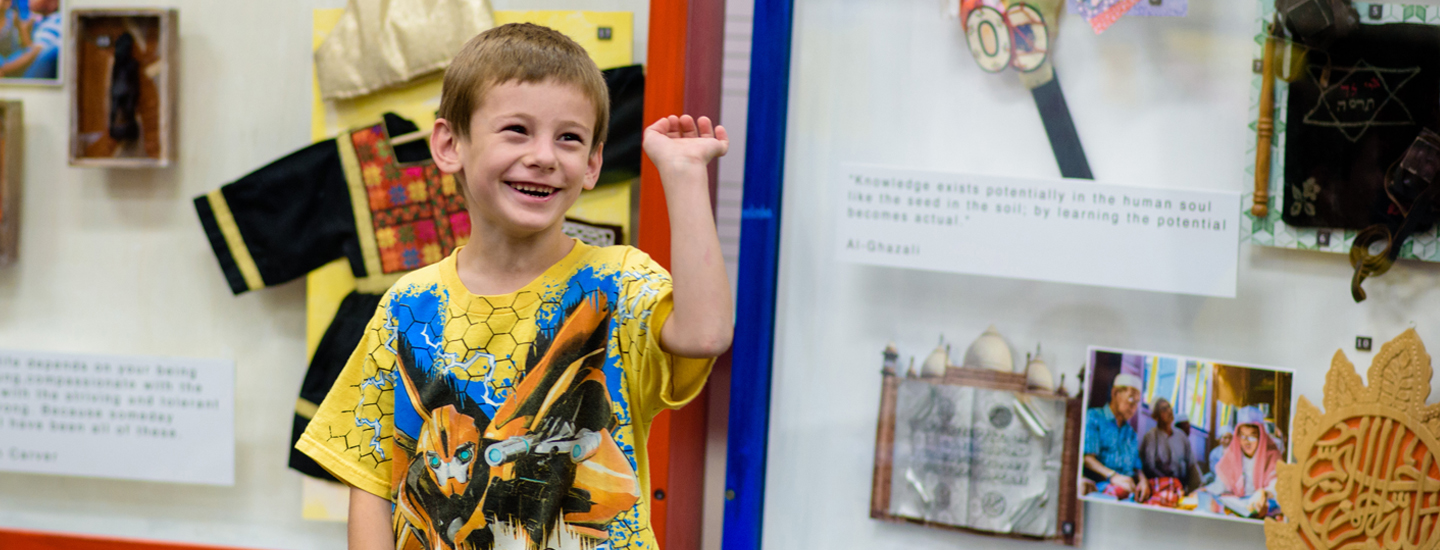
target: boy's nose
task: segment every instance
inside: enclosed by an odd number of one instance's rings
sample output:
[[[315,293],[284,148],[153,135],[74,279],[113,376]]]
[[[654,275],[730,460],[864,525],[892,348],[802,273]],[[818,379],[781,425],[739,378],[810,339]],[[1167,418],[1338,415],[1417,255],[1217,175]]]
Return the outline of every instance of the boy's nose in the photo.
[[[552,170],[556,167],[557,163],[554,146],[549,140],[535,140],[533,145],[525,162],[529,166],[547,171]]]

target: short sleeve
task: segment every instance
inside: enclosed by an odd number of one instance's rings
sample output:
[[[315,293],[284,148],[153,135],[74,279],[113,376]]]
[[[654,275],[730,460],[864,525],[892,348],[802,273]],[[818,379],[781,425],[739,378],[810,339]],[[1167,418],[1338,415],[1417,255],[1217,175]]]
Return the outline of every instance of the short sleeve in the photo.
[[[353,265],[360,265],[360,252],[351,198],[336,140],[332,139],[312,144],[194,200],[194,206],[223,273],[234,294],[287,282],[338,258],[350,256]]]
[[[632,400],[639,404],[646,420],[663,410],[681,408],[699,395],[703,388],[714,362],[714,358],[687,358],[668,353],[661,348],[660,331],[673,308],[672,281],[668,272],[646,254],[632,248],[626,255],[620,274],[619,325],[622,353],[634,382]]]
[[[391,499],[391,476],[394,422],[395,369],[396,363],[393,347],[393,331],[388,312],[389,295],[387,295],[366,328],[362,339],[296,445],[298,449],[343,482],[387,499]]]

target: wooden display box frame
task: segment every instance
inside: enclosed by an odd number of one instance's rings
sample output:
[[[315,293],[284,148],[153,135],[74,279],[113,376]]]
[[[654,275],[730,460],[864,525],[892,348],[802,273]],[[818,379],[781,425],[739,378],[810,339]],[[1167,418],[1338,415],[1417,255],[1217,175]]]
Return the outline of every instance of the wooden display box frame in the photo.
[[[1057,503],[1057,515],[1060,534],[1050,538],[987,531],[896,516],[889,514],[892,479],[898,383],[907,375],[885,371],[877,431],[870,512],[871,518],[894,523],[907,523],[988,536],[1037,541],[1051,541],[1070,546],[1080,547],[1083,527],[1083,504],[1078,497],[1079,447],[1084,410],[1082,396],[1073,397],[1041,390],[1030,390],[1026,375],[981,369],[949,366],[943,377],[919,378],[927,383],[972,387],[989,390],[998,390],[1052,399],[1061,398],[1066,402],[1066,419]]]
[[[22,163],[23,157],[23,109],[22,102],[18,100],[0,100],[0,267],[7,265],[15,260],[18,252],[20,221],[20,206],[22,197],[23,181]]]
[[[178,9],[129,8],[125,9],[71,9],[66,48],[70,50],[67,56],[67,85],[70,116],[68,160],[71,166],[113,168],[161,168],[170,166],[175,158],[175,126],[174,121],[176,109],[178,55]],[[156,77],[156,88],[159,93],[159,118],[158,125],[159,155],[152,157],[97,157],[83,156],[84,146],[79,129],[80,115],[80,82],[83,76],[80,72],[81,42],[84,38],[83,30],[86,19],[113,18],[117,17],[156,18],[159,24],[159,47],[163,68]]]

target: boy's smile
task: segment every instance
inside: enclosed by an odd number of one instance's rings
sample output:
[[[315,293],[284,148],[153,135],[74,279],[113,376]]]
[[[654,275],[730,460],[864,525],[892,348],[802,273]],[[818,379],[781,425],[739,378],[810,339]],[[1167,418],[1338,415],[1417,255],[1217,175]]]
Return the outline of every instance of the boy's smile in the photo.
[[[558,226],[583,189],[593,188],[599,176],[602,154],[598,147],[593,147],[595,108],[577,86],[547,82],[537,83],[503,83],[491,88],[471,119],[469,139],[456,141],[472,212],[478,226],[497,229],[517,236],[536,233]]]

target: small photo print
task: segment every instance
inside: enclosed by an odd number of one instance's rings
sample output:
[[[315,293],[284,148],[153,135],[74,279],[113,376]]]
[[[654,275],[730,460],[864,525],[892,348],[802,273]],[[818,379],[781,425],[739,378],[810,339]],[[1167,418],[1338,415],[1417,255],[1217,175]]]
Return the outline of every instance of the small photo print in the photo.
[[[1266,518],[1284,519],[1276,499],[1277,466],[1289,457],[1288,431],[1291,414],[1293,373],[1288,370],[1164,354],[1091,347],[1087,369],[1079,494],[1085,500],[1237,520],[1259,522]]]
[[[1134,16],[1175,17],[1185,17],[1188,12],[1188,0],[1141,0],[1123,15]],[[1088,21],[1101,11],[1100,7],[1115,3],[1112,0],[1067,0],[1068,13],[1080,15]]]
[[[1132,16],[1180,17],[1186,16],[1188,11],[1187,0],[1140,0],[1126,15]]]
[[[60,85],[60,63],[63,40],[64,16],[60,0],[0,0],[0,84],[29,84]]]

